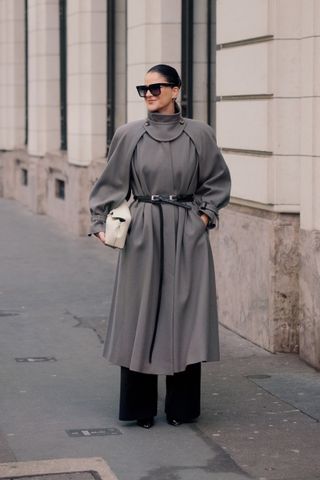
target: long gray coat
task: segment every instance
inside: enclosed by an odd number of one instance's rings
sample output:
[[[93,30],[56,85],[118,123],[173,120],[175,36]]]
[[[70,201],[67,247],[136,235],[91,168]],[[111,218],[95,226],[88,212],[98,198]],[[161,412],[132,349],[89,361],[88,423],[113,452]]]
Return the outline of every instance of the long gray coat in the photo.
[[[182,118],[179,113],[172,115],[149,113],[147,121],[132,122],[121,127],[116,131],[110,147],[106,168],[94,186],[90,198],[90,206],[92,217],[92,233],[103,231],[106,216],[111,209],[118,206],[132,193],[136,195],[167,194],[194,194],[195,198],[190,210],[167,204],[162,205],[164,216],[164,268],[160,309],[152,359],[150,363],[149,354],[155,324],[159,285],[160,236],[159,207],[148,203],[133,201],[130,207],[132,219],[124,250],[120,250],[104,352],[104,356],[112,363],[127,367],[134,371],[157,374],[171,374],[184,370],[188,364],[219,359],[218,325],[213,260],[207,231],[216,225],[218,210],[229,202],[230,190],[230,174],[225,162],[217,147],[212,129],[203,122]],[[200,217],[203,211],[210,219],[207,229]]]

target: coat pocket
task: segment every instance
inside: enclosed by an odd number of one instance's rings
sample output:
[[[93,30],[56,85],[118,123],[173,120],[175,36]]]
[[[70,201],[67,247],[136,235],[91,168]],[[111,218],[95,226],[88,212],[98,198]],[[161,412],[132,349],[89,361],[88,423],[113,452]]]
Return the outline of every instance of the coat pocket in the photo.
[[[200,223],[201,228],[202,226],[203,231],[207,231],[207,227],[203,221],[200,216],[196,211],[192,210],[191,211],[193,215],[196,219],[195,221],[198,223]]]

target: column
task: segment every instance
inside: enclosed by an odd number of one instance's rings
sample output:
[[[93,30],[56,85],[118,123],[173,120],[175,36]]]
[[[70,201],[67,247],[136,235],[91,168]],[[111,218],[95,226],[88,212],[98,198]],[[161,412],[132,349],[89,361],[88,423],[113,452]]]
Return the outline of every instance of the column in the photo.
[[[12,150],[16,148],[20,148],[24,145],[25,125],[24,111],[25,105],[25,81],[24,70],[25,66],[24,17],[24,0],[2,0],[0,3],[0,68],[1,72],[0,85],[1,96],[0,99],[0,148],[4,150]]]
[[[60,91],[59,78],[60,74],[59,67],[59,0],[28,0],[29,34],[28,38],[29,48],[29,132],[28,151],[30,155],[43,156],[48,152],[58,150],[60,146]]]
[[[106,155],[106,125],[107,121],[106,114],[106,90],[106,0],[68,0],[67,6],[68,22],[68,157],[71,164],[87,166],[95,159]]]
[[[315,367],[320,369],[320,232],[320,140],[319,136],[320,126],[320,7],[319,2],[311,0],[303,0],[301,7],[301,59],[300,70],[301,74],[300,93],[301,117],[301,133],[299,138],[301,146],[300,170],[301,214],[300,248],[300,356],[306,361]]]
[[[128,86],[127,94],[128,98],[128,121],[143,118],[146,114],[145,106],[143,99],[139,98],[136,91],[135,85],[144,83],[144,76],[147,70],[156,64],[163,63],[172,65],[179,70],[180,66],[181,48],[180,40],[181,18],[181,0],[133,0],[135,1],[128,1]]]

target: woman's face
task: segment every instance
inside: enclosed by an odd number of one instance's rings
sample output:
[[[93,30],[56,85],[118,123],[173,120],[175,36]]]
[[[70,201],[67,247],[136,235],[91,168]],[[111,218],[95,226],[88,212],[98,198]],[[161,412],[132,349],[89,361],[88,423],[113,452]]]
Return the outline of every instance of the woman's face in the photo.
[[[156,112],[164,114],[171,114],[175,112],[173,99],[176,99],[179,93],[179,89],[177,86],[173,87],[165,86],[161,86],[161,92],[159,96],[153,96],[148,89],[145,99],[145,101],[148,111],[152,112]],[[145,76],[145,85],[149,85],[157,83],[168,83],[168,80],[160,74],[156,72],[148,72]]]

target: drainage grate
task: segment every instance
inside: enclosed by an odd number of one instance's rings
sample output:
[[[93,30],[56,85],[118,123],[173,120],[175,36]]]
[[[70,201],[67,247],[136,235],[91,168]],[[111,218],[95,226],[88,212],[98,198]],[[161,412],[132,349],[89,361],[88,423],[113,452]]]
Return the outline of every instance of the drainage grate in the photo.
[[[81,437],[102,436],[122,435],[122,432],[116,428],[110,428],[105,428],[83,429],[78,429],[66,430],[66,433],[71,437]]]
[[[53,362],[57,361],[55,357],[22,357],[20,358],[15,358],[16,362],[21,363],[29,363],[46,362]]]

